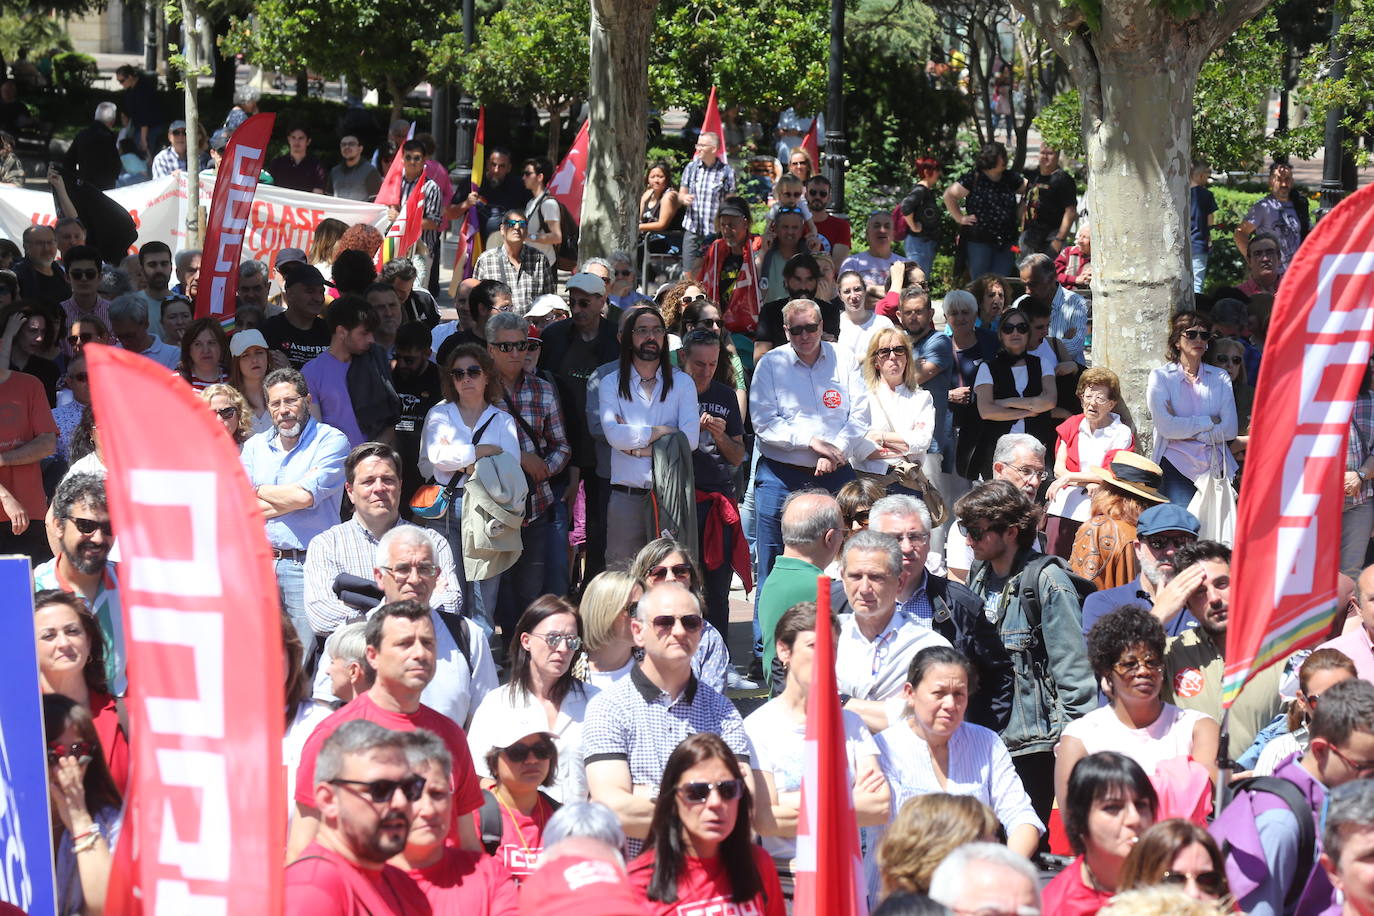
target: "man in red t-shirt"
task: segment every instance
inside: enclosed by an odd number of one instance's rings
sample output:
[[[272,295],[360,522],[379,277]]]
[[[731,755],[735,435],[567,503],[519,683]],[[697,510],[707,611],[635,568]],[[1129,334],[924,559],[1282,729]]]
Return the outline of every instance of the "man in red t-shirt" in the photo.
[[[412,806],[423,790],[424,778],[415,773],[407,757],[408,736],[366,721],[356,720],[342,724],[324,743],[317,760],[318,779],[313,785],[313,797],[320,819],[316,837],[285,870],[285,912],[295,916],[353,916],[357,914],[408,916],[432,913],[426,898],[409,876],[386,861],[404,848],[413,815]]]
[[[807,200],[817,232],[830,242],[832,259],[837,268],[851,254],[852,244],[852,229],[848,219],[834,215],[830,210],[832,189],[830,180],[822,175],[814,175],[806,181]]]
[[[435,630],[428,605],[409,600],[389,603],[377,609],[368,620],[366,632],[366,657],[376,674],[373,687],[321,722],[304,744],[295,787],[296,814],[287,846],[288,859],[294,858],[312,840],[321,822],[316,800],[315,762],[326,739],[345,722],[361,718],[396,731],[429,730],[439,736],[452,756],[454,789],[453,812],[455,828],[448,842],[474,852],[481,847],[472,818],[463,816],[481,807],[481,793],[464,730],[449,718],[420,703],[420,695],[435,674]]]

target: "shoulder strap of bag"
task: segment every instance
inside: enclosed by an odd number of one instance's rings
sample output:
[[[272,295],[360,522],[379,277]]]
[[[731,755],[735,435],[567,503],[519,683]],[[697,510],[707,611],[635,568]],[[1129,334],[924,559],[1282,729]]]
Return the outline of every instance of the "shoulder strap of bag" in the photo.
[[[483,801],[479,811],[479,824],[480,840],[488,855],[494,855],[501,844],[504,831],[504,826],[498,800],[489,790],[482,790]]]
[[[1236,795],[1244,790],[1263,792],[1277,796],[1285,803],[1297,822],[1299,834],[1298,866],[1296,875],[1304,876],[1315,862],[1316,850],[1316,829],[1311,809],[1305,796],[1296,785],[1284,778],[1273,776],[1254,776],[1236,782],[1231,788]],[[1306,880],[1294,879],[1285,897],[1285,911],[1291,912],[1296,905],[1306,886]]]
[[[539,442],[539,437],[534,429],[531,425],[523,416],[516,405],[513,403],[508,394],[503,394],[503,400],[509,412],[529,438],[536,448]]]
[[[458,488],[458,480],[460,475],[455,474],[444,488],[450,500],[456,495]],[[482,436],[495,418],[495,414],[484,423],[479,427],[472,440],[474,446],[480,443]]]

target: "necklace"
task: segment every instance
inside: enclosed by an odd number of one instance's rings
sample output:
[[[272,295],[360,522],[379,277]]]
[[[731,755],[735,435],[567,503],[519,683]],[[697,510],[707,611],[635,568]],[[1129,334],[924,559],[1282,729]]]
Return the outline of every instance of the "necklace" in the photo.
[[[508,805],[502,797],[502,790],[493,793],[501,808],[509,817],[511,823],[515,828],[522,848],[526,857],[526,861],[530,861],[532,854],[530,846],[525,837],[514,810]],[[531,819],[535,821],[535,825],[538,830],[538,836],[542,836],[542,831],[547,822],[548,817],[547,813],[542,821],[540,821],[538,816],[544,804],[542,797],[537,796],[536,803],[530,815]]]

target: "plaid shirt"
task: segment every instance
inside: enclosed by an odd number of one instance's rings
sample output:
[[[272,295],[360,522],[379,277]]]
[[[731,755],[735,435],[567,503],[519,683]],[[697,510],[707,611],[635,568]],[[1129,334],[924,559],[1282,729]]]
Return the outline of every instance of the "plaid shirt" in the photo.
[[[441,221],[443,213],[443,203],[441,190],[435,181],[426,178],[423,173],[415,182],[402,177],[400,196],[400,211],[404,214],[409,195],[420,181],[421,191],[423,197],[421,204],[421,217],[425,220]],[[421,240],[425,245],[431,259],[437,256],[439,238],[440,234],[438,230],[422,230]]]
[[[1374,397],[1367,391],[1359,394],[1354,404],[1351,423],[1351,430],[1347,443],[1347,471],[1352,472],[1359,468],[1369,457],[1374,447]],[[1359,505],[1369,500],[1374,492],[1374,476],[1361,485],[1354,495],[1345,497],[1346,508]]]
[[[517,264],[512,264],[505,245],[501,244],[479,255],[474,274],[478,280],[492,279],[501,281],[511,288],[513,310],[519,315],[528,310],[538,296],[554,292],[556,275],[548,261],[538,250],[527,244],[522,245]]]
[[[713,166],[707,166],[699,159],[693,159],[684,169],[680,185],[693,195],[693,203],[686,208],[683,225],[686,230],[699,235],[707,235],[715,232],[716,218],[721,204],[726,196],[735,190],[736,182],[734,173],[730,166],[719,158]]]
[[[531,452],[541,457],[548,466],[550,477],[559,473],[567,465],[570,455],[570,447],[565,431],[558,399],[553,386],[543,379],[523,373],[514,393],[506,389],[502,405],[516,420],[517,432],[522,452]],[[530,520],[540,517],[552,505],[553,495],[547,478],[535,486],[531,499]],[[539,442],[533,441],[526,431],[525,424],[529,425],[538,436]]]

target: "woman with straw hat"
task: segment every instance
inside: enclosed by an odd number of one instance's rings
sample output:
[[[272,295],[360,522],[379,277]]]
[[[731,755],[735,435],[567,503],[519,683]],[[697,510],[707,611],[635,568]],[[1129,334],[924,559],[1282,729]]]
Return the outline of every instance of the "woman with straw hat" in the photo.
[[[1138,518],[1145,508],[1168,501],[1158,490],[1163,478],[1163,470],[1154,462],[1130,451],[1119,451],[1110,455],[1107,466],[1091,469],[1098,482],[1090,485],[1091,517],[1079,529],[1074,541],[1070,559],[1070,570],[1092,581],[1099,590],[1110,589],[1135,580],[1139,570],[1133,546]]]

